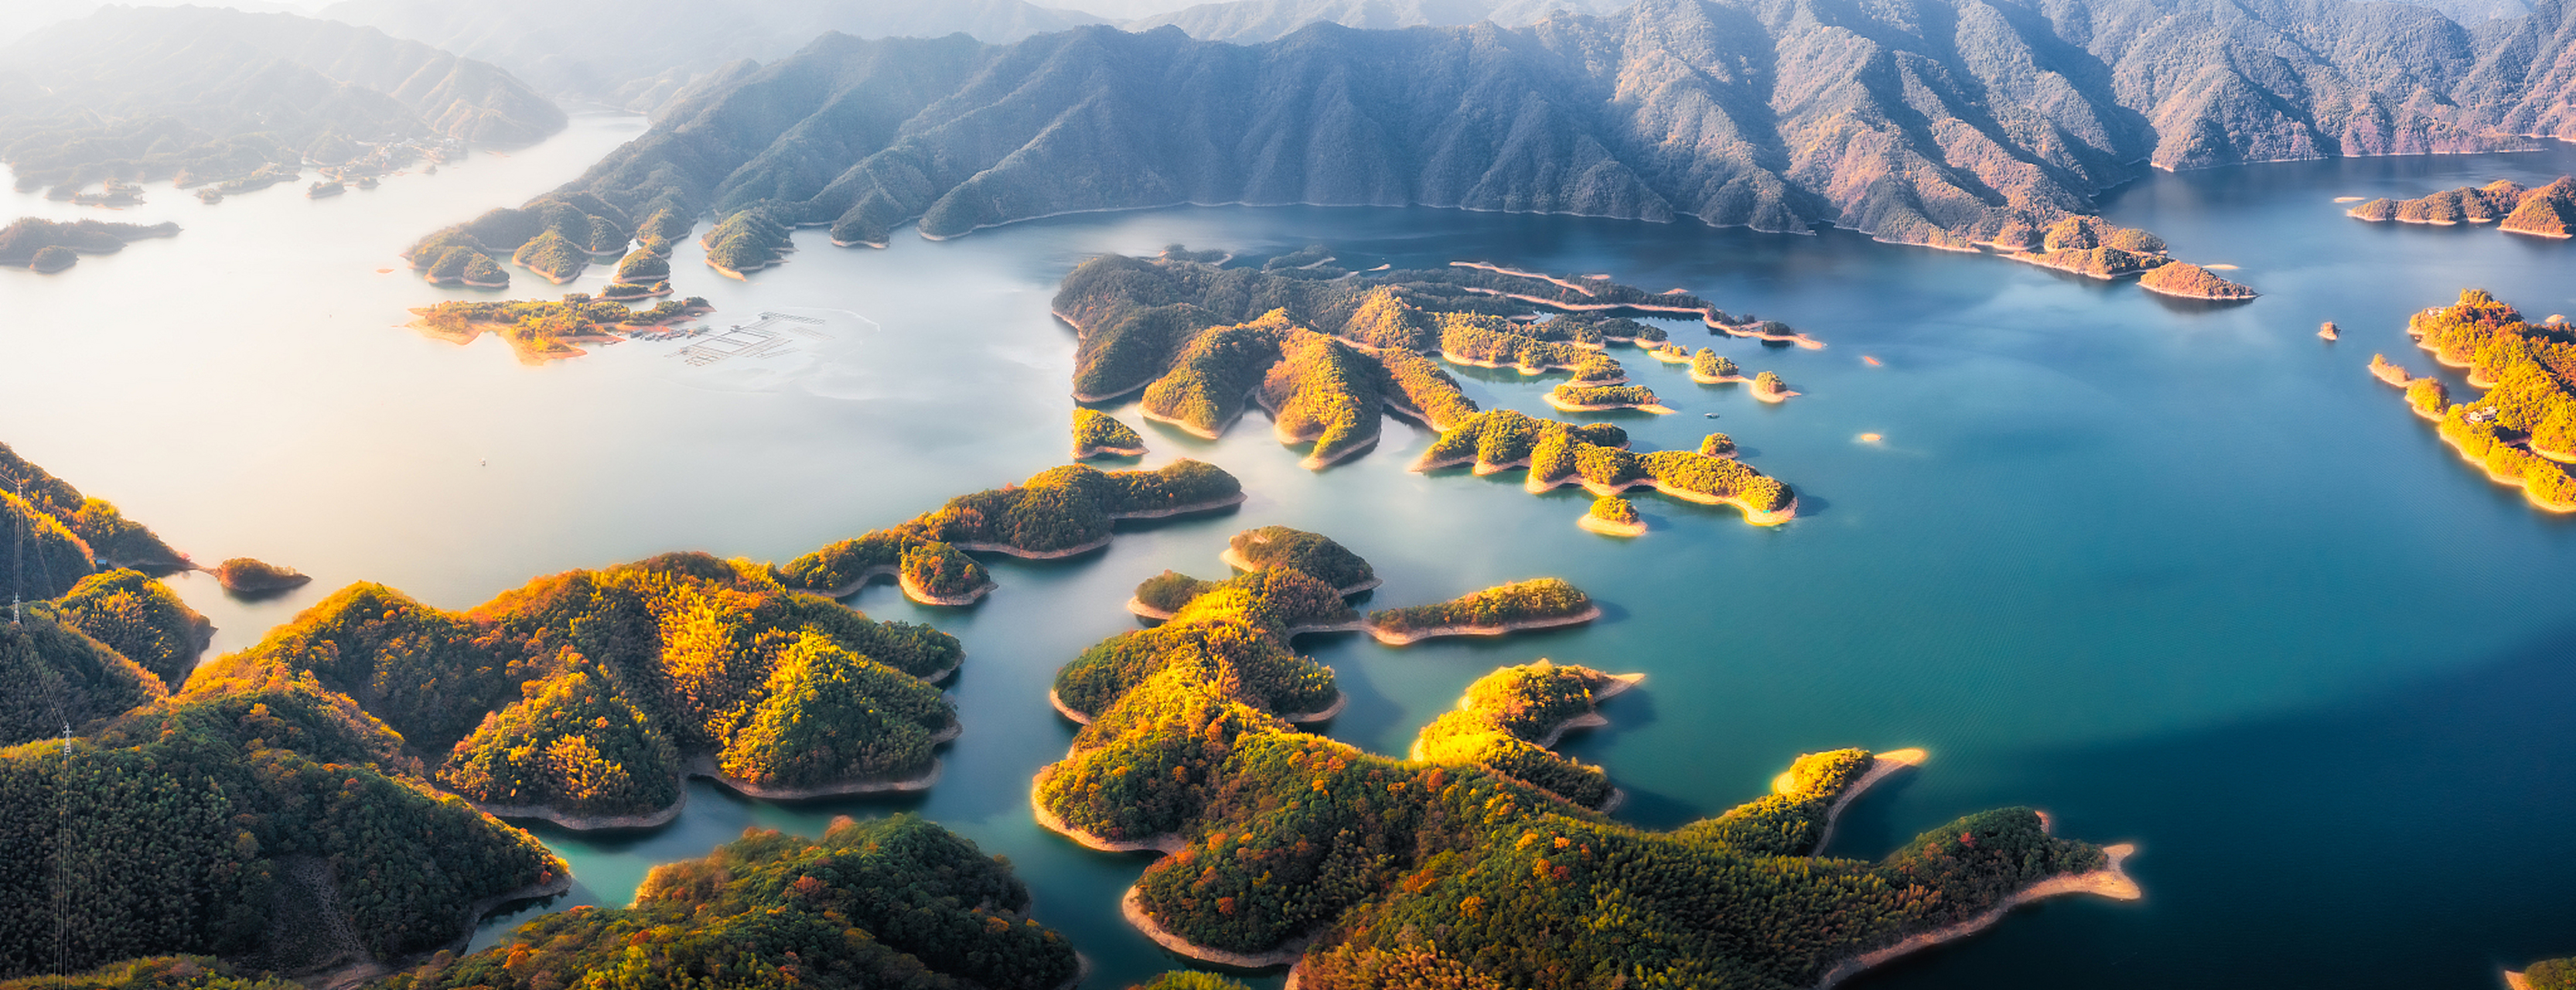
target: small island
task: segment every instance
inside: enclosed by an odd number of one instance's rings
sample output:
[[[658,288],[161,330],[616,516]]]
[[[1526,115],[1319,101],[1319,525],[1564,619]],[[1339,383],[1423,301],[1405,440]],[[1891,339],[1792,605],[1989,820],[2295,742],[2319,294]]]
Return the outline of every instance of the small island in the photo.
[[[1752,393],[1755,398],[1766,403],[1780,403],[1791,397],[1803,394],[1787,388],[1784,381],[1775,371],[1765,371],[1754,377]]]
[[[1456,636],[1496,636],[1518,631],[1587,623],[1599,617],[1602,611],[1584,592],[1559,578],[1541,578],[1489,588],[1443,603],[1371,612],[1368,617],[1371,633],[1383,644],[1401,646],[1433,638]]]
[[[1143,441],[1133,428],[1105,413],[1093,409],[1077,407],[1073,413],[1073,459],[1082,460],[1100,457],[1141,457],[1148,453]]]
[[[1626,499],[1613,495],[1597,497],[1584,516],[1579,518],[1578,523],[1585,530],[1606,535],[1629,537],[1643,535],[1648,529],[1632,504]]]
[[[470,222],[445,228],[426,236],[402,252],[411,265],[432,282],[487,288],[507,287],[508,274],[490,259],[504,256],[559,285],[576,277],[597,257],[622,255],[640,230],[624,211],[589,193],[555,193],[531,202],[525,209],[497,208]],[[669,239],[669,227],[676,222],[683,234],[688,226],[669,206],[658,207],[639,233]],[[475,264],[468,255],[481,256],[489,267]]]
[[[2245,300],[2255,298],[2258,294],[2250,288],[2223,278],[2198,265],[2182,262],[2173,262],[2149,270],[2140,278],[2139,285],[2145,290],[2175,297],[2211,300]]]
[[[2320,338],[2330,341],[2339,340],[2339,328],[2333,321],[2326,321],[2321,324],[2317,334]]]
[[[577,344],[614,341],[713,312],[712,306],[702,297],[663,301],[645,309],[633,309],[621,302],[572,292],[558,302],[530,300],[492,301],[450,301],[411,310],[416,317],[409,325],[427,335],[461,345],[469,344],[487,331],[501,335],[523,365],[577,357],[588,353]]]
[[[1738,452],[1738,447],[1728,434],[1721,432],[1708,434],[1704,437],[1698,452],[1705,457],[1714,457],[1733,458]]]
[[[2538,188],[2527,188],[2510,180],[2500,179],[2481,187],[2460,187],[2409,200],[2372,199],[2348,210],[2347,214],[2360,220],[2450,226],[2461,224],[2498,223],[2499,230],[2554,239],[2565,239],[2576,233],[2570,222],[2576,222],[2576,177],[2563,177]]]
[[[121,251],[130,241],[174,236],[181,231],[176,223],[144,225],[87,220],[65,222],[23,217],[0,229],[0,267],[18,267],[49,274],[68,269],[84,254],[106,254]]]
[[[306,197],[313,199],[321,199],[340,195],[346,192],[348,187],[344,182],[334,179],[315,181],[307,187]]]
[[[1718,354],[1712,349],[1703,347],[1693,354],[1690,373],[1693,381],[1702,384],[1721,384],[1747,381],[1734,361]]]
[[[1634,410],[1667,415],[1675,410],[1661,404],[1659,398],[1648,387],[1629,385],[1594,385],[1560,383],[1545,398],[1550,406],[1561,411],[1580,412]]]
[[[228,591],[243,595],[271,594],[303,586],[311,581],[310,577],[293,569],[270,564],[249,557],[236,557],[222,561],[212,572],[221,585]]]

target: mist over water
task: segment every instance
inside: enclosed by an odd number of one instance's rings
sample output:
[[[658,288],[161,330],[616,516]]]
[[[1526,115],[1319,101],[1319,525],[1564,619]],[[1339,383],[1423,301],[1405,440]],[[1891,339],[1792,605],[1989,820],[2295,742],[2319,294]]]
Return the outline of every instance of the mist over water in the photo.
[[[951,688],[965,729],[927,796],[878,801],[750,802],[698,781],[679,823],[635,836],[534,830],[575,864],[575,903],[624,904],[651,864],[700,855],[750,824],[817,835],[833,815],[917,811],[1012,859],[1050,923],[1096,964],[1090,986],[1117,987],[1174,963],[1119,920],[1114,903],[1147,858],[1085,852],[1030,821],[1027,782],[1072,736],[1044,699],[1055,668],[1135,621],[1120,608],[1137,582],[1167,567],[1213,578],[1228,534],[1272,522],[1328,533],[1371,561],[1385,580],[1366,606],[1417,604],[1532,575],[1564,576],[1609,606],[1605,620],[1578,630],[1391,650],[1352,633],[1301,639],[1353,697],[1327,733],[1389,755],[1492,667],[1544,657],[1650,676],[1566,746],[1630,792],[1622,819],[1667,828],[1748,800],[1801,751],[1925,746],[1931,763],[1857,804],[1831,851],[1872,858],[1963,812],[2016,803],[2048,809],[2064,836],[2137,843],[2144,902],[2056,901],[1854,984],[1891,987],[2486,986],[2498,967],[2576,951],[2567,890],[2576,752],[2562,701],[2576,683],[2576,522],[2538,512],[2463,463],[2362,368],[2375,351],[2422,373],[2435,367],[2401,333],[2407,314],[2481,285],[2534,316],[2576,311],[2571,245],[2465,228],[2359,224],[2332,201],[2576,171],[2576,153],[2358,160],[2158,175],[2112,197],[2107,215],[2267,293],[2247,306],[2192,304],[2000,260],[1878,244],[1841,231],[1796,238],[1702,227],[1432,210],[1194,208],[1065,217],[882,250],[841,250],[807,230],[787,265],[735,283],[705,269],[694,241],[673,258],[679,294],[708,296],[719,329],[778,311],[821,321],[770,356],[690,365],[681,342],[623,342],[570,362],[524,368],[494,339],[459,348],[399,328],[407,308],[468,294],[423,284],[395,255],[418,234],[555,186],[642,129],[635,117],[589,116],[545,144],[314,202],[285,186],[208,207],[165,187],[116,214],[11,193],[12,215],[180,222],[187,230],[47,277],[0,271],[0,439],[207,562],[247,554],[304,569],[316,583],[271,602],[234,602],[201,576],[174,582],[235,650],[339,586],[377,580],[444,608],[465,608],[536,575],[688,548],[776,561],[1064,462],[1073,334],[1046,312],[1058,279],[1086,256],[1184,243],[1256,256],[1324,242],[1351,268],[1478,259],[1694,292],[1733,312],[1784,320],[1831,346],[1781,350],[1665,325],[1805,394],[1775,407],[1630,351],[1613,352],[1678,414],[1616,416],[1641,448],[1691,447],[1715,429],[1801,493],[1802,517],[1778,529],[1746,527],[1734,511],[1640,497],[1652,533],[1624,542],[1577,530],[1587,496],[1522,492],[1519,477],[1405,472],[1430,435],[1392,420],[1378,450],[1316,475],[1255,416],[1207,443],[1111,410],[1147,436],[1147,466],[1197,456],[1241,476],[1251,497],[1232,514],[1128,528],[1107,551],[1056,562],[988,561],[1002,587],[976,609],[916,608],[882,584],[852,602],[874,616],[928,621],[962,638],[969,656]],[[1548,377],[1460,372],[1478,402],[1543,415]],[[515,298],[598,289],[606,266],[560,289],[516,271]]]

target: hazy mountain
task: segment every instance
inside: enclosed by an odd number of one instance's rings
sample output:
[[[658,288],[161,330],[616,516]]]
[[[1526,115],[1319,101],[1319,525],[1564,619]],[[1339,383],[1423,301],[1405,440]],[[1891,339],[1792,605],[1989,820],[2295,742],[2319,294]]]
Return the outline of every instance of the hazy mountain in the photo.
[[[2566,101],[2575,68],[2562,1],[2470,31],[2422,6],[2310,0],[1651,0],[1613,16],[1562,16],[1515,31],[1486,26],[1367,31],[1317,24],[1276,42],[1246,47],[1191,39],[1176,29],[1134,34],[1093,27],[993,47],[963,38],[865,41],[838,36],[705,89],[573,183],[631,211],[654,198],[724,212],[767,202],[783,220],[832,224],[838,241],[876,242],[913,217],[931,237],[1071,210],[1197,203],[1409,204],[1705,222],[1787,232],[1833,222],[1899,241],[1964,246],[2012,223],[2092,210],[2092,195],[2149,164],[2177,168],[2324,156],[2481,150],[2529,143],[2515,134],[2576,134]]]
[[[247,173],[266,161],[290,165],[308,156],[330,161],[357,157],[371,144],[449,141],[528,143],[562,129],[567,119],[555,105],[494,66],[345,24],[286,14],[257,14],[209,7],[116,7],[44,28],[0,50],[0,156],[16,167],[20,183],[83,183],[104,178],[161,178],[193,168],[214,177]]]
[[[88,15],[110,4],[102,0],[10,0],[0,4],[0,44],[6,44],[38,29],[58,22]],[[309,13],[329,0],[297,0],[293,3],[271,2],[264,0],[222,0],[192,5],[220,7],[252,12]],[[144,6],[171,6],[190,5],[187,0],[119,0],[123,5]]]
[[[322,16],[371,27],[509,68],[541,89],[648,111],[694,77],[739,59],[771,60],[791,54],[823,34],[835,31],[858,37],[939,37],[962,32],[988,42],[1008,43],[1036,34],[1102,22],[1101,17],[1013,0],[767,0],[757,3],[711,0],[343,0],[325,8]]]
[[[1254,43],[1278,39],[1310,23],[1330,23],[1362,29],[1388,29],[1418,26],[1464,26],[1487,20],[1499,26],[1516,27],[1534,23],[1556,12],[1605,13],[1625,6],[1628,0],[1231,0],[1192,6],[1186,9],[1133,20],[1123,25],[1129,31],[1145,31],[1168,24],[1202,40]]]

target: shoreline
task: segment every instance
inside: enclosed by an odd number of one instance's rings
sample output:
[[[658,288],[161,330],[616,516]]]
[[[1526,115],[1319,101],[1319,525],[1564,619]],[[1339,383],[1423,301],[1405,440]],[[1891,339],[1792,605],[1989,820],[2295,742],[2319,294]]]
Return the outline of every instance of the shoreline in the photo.
[[[1229,545],[1220,555],[1220,560],[1234,569],[1248,573],[1264,570],[1265,566],[1250,561]],[[1335,589],[1344,598],[1382,586],[1382,579],[1373,576],[1363,581]]]
[[[1148,455],[1148,451],[1144,446],[1125,447],[1102,445],[1088,446],[1078,445],[1073,448],[1072,459],[1078,461],[1102,456],[1125,457],[1142,457]]]
[[[1648,525],[1641,520],[1629,523],[1621,523],[1599,518],[1588,513],[1577,519],[1578,526],[1584,530],[1603,535],[1622,537],[1634,537],[1644,535],[1648,530]]]
[[[2002,898],[1993,908],[1972,918],[1937,929],[1916,933],[1891,945],[1850,957],[1830,968],[1816,984],[1815,990],[1828,990],[1850,977],[1903,955],[1973,935],[1997,923],[2014,908],[2046,898],[2066,894],[2089,893],[2117,900],[2138,900],[2144,896],[2140,886],[2121,869],[2125,859],[2136,851],[2134,844],[2124,843],[2101,847],[2110,859],[2104,868],[2087,873],[2060,875],[2036,882]]]
[[[920,604],[953,607],[973,605],[986,595],[998,587],[998,583],[988,580],[974,588],[956,595],[939,595],[921,586],[908,575],[897,575],[897,584],[907,598]]]
[[[1870,788],[1896,773],[1919,766],[1928,759],[1928,752],[1920,748],[1905,748],[1872,755],[1873,766],[1858,779],[1852,782],[1826,811],[1823,826],[1809,859],[1816,859],[1832,838],[1840,816]]]
[[[1762,402],[1776,404],[1784,402],[1789,398],[1804,394],[1784,387],[1775,391],[1761,388],[1757,385],[1752,391],[1753,397]]]
[[[1103,852],[1152,852],[1171,854],[1186,848],[1191,844],[1176,834],[1166,834],[1142,840],[1113,840],[1072,827],[1046,806],[1040,796],[1044,785],[1055,773],[1055,764],[1048,764],[1032,778],[1029,800],[1035,819],[1040,826],[1065,837],[1087,848]]]
[[[1740,383],[1745,383],[1753,380],[1739,374],[1729,375],[1705,376],[1694,369],[1690,374],[1692,379],[1695,383],[1708,385]]]
[[[1647,677],[1643,672],[1630,674],[1605,674],[1601,687],[1591,692],[1591,703],[1595,708],[1560,721],[1550,729],[1544,738],[1530,741],[1541,748],[1552,750],[1565,734],[1573,729],[1603,726],[1610,724],[1609,720],[1598,713],[1597,706],[1604,701],[1634,688]],[[1465,709],[1466,698],[1462,695],[1458,708]]]
[[[1498,636],[1520,631],[1584,624],[1598,619],[1604,612],[1596,603],[1573,615],[1514,620],[1490,626],[1471,625],[1430,627],[1410,632],[1396,632],[1371,623],[1368,631],[1383,645],[1403,646],[1429,639],[1462,636]]]
[[[873,794],[918,792],[932,787],[944,773],[944,762],[934,756],[926,772],[907,778],[846,781],[809,787],[768,787],[725,774],[716,765],[712,754],[701,754],[688,760],[678,778],[678,797],[669,807],[650,813],[630,815],[576,815],[548,805],[509,805],[479,802],[460,796],[460,800],[495,818],[541,820],[571,831],[583,832],[656,828],[675,820],[688,806],[687,781],[693,778],[706,779],[746,797],[775,801],[788,801]],[[962,723],[954,720],[931,738],[934,746],[955,740],[962,732]]]
[[[1259,954],[1241,953],[1199,945],[1165,929],[1143,910],[1140,885],[1131,885],[1121,899],[1121,910],[1125,920],[1148,938],[1167,950],[1198,961],[1242,969],[1260,969],[1292,965],[1299,961],[1322,930],[1289,939],[1278,948]]]
[[[1342,712],[1350,701],[1348,693],[1337,689],[1333,702],[1324,708],[1316,711],[1296,713],[1269,712],[1273,716],[1293,725],[1310,724],[1329,720]],[[1049,703],[1060,716],[1079,725],[1090,726],[1096,719],[1072,708],[1062,700],[1055,688],[1050,687],[1048,694]],[[1291,635],[1304,631],[1358,631],[1358,627],[1294,627]]]

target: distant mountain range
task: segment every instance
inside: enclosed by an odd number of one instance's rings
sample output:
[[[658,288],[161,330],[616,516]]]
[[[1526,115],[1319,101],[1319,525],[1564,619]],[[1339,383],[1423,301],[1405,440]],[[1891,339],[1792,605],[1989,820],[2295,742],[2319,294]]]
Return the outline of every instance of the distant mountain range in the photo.
[[[1231,0],[1194,5],[1178,11],[1130,20],[1121,27],[1140,32],[1167,25],[1176,26],[1197,39],[1248,44],[1276,40],[1308,24],[1329,23],[1361,29],[1393,29],[1418,26],[1463,26],[1487,21],[1506,28],[1532,24],[1558,12],[1605,13],[1625,7],[1630,0]]]
[[[155,179],[192,171],[208,179],[246,174],[272,163],[291,168],[305,157],[336,162],[366,154],[366,147],[408,142],[464,141],[515,144],[535,141],[565,127],[566,117],[553,103],[501,69],[369,29],[289,14],[257,14],[217,8],[115,6],[40,30],[0,50],[0,156],[15,168],[20,185],[61,184],[74,188],[103,179]]]
[[[1253,47],[1199,41],[1171,28],[1137,35],[1094,26],[993,46],[966,38],[865,40],[828,35],[788,59],[716,78],[572,185],[635,213],[653,201],[722,214],[761,205],[786,222],[831,224],[836,241],[877,244],[909,220],[933,238],[1068,211],[1199,203],[1418,205],[1701,222],[1790,232],[1833,223],[1899,242],[1966,248],[2010,224],[2093,211],[2093,195],[2151,165],[2174,168],[2345,155],[2473,151],[2529,146],[2528,134],[2576,135],[2569,12],[2561,0],[2469,30],[2425,7],[2332,0],[1881,0],[1650,0],[1609,16],[1560,15],[1536,25],[1367,31],[1319,24]]]

